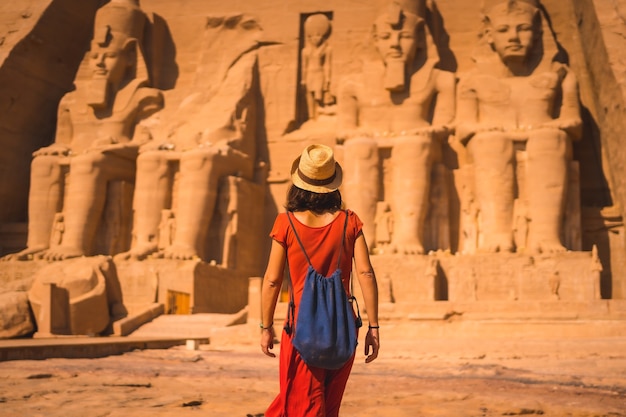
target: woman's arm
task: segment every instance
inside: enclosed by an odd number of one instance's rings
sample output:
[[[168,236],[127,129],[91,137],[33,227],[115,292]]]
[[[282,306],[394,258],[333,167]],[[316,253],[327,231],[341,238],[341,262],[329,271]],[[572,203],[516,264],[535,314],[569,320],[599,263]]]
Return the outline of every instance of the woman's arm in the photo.
[[[355,244],[354,254],[355,264],[355,272],[359,282],[363,295],[367,315],[369,322],[368,331],[365,338],[365,346],[366,364],[376,359],[378,355],[380,344],[379,340],[378,303],[378,289],[375,274],[369,258],[369,251],[363,233],[360,233],[357,237]]]
[[[283,246],[275,240],[272,240],[272,244],[267,268],[263,280],[261,297],[262,309],[262,321],[261,348],[264,354],[275,358],[275,354],[270,351],[273,347],[273,342],[275,335],[273,327],[273,319],[278,297],[282,286],[284,271],[286,260],[286,252]]]

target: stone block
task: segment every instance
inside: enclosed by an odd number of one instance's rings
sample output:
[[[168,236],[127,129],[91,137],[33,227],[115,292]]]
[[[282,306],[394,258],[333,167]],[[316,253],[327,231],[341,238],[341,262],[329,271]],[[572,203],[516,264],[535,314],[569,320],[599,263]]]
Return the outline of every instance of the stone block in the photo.
[[[122,315],[124,310],[116,274],[111,258],[103,256],[84,258],[75,258],[59,262],[52,263],[39,270],[35,276],[33,284],[28,293],[28,297],[37,323],[42,334],[49,335],[63,334],[76,335],[96,335],[105,331],[109,325],[114,315]]]
[[[27,293],[23,291],[15,291],[0,294],[0,339],[5,339],[23,336],[32,333],[35,328],[32,318],[32,314],[29,306]]]

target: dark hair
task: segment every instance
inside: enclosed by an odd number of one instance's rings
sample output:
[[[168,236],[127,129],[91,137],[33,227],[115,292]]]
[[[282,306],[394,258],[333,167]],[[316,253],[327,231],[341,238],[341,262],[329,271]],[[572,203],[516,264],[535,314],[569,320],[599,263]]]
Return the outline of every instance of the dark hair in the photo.
[[[304,211],[309,210],[314,213],[319,214],[326,212],[334,212],[342,209],[342,198],[339,190],[327,193],[317,193],[305,190],[291,184],[287,194],[287,201],[285,207],[288,211]]]

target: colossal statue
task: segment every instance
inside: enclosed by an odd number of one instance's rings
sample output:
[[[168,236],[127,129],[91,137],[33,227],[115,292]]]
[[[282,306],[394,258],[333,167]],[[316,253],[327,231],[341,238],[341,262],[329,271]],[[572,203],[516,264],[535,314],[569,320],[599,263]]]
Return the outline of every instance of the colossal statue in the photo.
[[[302,66],[301,83],[305,90],[308,118],[312,120],[317,118],[320,109],[332,99],[330,96],[330,90],[332,59],[332,48],[328,43],[328,39],[331,29],[331,25],[329,19],[322,13],[311,14],[306,20],[304,24],[305,40],[306,44],[302,51]]]
[[[197,71],[197,76],[190,95],[186,97],[169,122],[164,122],[163,134],[141,148],[137,163],[137,179],[133,203],[134,217],[133,242],[129,251],[118,255],[115,259],[143,259],[156,252],[158,257],[184,260],[205,258],[207,239],[217,200],[219,182],[223,178],[231,175],[252,181],[255,175],[257,142],[256,130],[258,91],[256,48],[261,30],[257,22],[241,14],[236,16],[208,19],[201,53],[204,58]],[[165,229],[170,237],[164,239],[160,235]],[[161,218],[165,212],[168,219]],[[164,222],[170,224],[164,229]]]
[[[150,79],[144,58],[143,35],[147,17],[139,7],[137,0],[112,0],[96,12],[94,35],[87,58],[91,74],[87,79],[76,78],[74,90],[63,97],[59,105],[56,137],[54,144],[35,151],[31,169],[31,186],[29,196],[29,218],[27,248],[17,254],[7,255],[5,259],[27,260],[35,256],[55,261],[85,255],[93,255],[94,242],[106,202],[108,185],[117,180],[133,184],[135,175],[135,161],[139,145],[138,138],[145,139],[144,135],[135,135],[136,124],[162,107],[161,91],[150,87]],[[51,239],[56,240],[51,247]]]
[[[431,170],[433,163],[440,158],[442,140],[446,139],[449,125],[454,119],[455,91],[455,78],[453,73],[438,68],[439,57],[426,23],[426,2],[422,0],[392,1],[384,12],[377,18],[373,27],[373,44],[376,50],[374,57],[363,62],[362,74],[342,84],[338,96],[338,109],[340,136],[339,141],[344,143],[345,194],[347,203],[356,210],[364,221],[364,227],[370,249],[374,247],[376,212],[377,202],[381,199],[379,186],[383,182],[379,158],[379,149],[391,149],[391,188],[383,193],[388,196],[394,220],[391,241],[391,251],[412,254],[424,254],[424,223],[428,210]]]
[[[482,38],[484,49],[477,49],[475,70],[460,79],[458,90],[456,137],[466,145],[474,167],[474,191],[480,219],[478,249],[487,252],[511,252],[515,250],[513,235],[514,200],[516,196],[515,152],[522,148],[526,153],[523,190],[528,204],[528,243],[517,241],[518,251],[523,246],[532,251],[546,253],[565,251],[560,238],[568,179],[569,162],[572,158],[571,141],[581,137],[581,124],[577,80],[565,63],[559,61],[556,43],[550,31],[543,28],[545,21],[535,0],[513,0],[498,3],[486,8]]]

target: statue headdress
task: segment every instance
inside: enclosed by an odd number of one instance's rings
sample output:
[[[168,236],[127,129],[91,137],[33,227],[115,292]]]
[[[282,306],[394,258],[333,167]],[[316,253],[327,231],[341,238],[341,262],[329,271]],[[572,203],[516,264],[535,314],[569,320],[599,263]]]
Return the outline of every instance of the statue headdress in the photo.
[[[93,42],[103,47],[107,46],[112,42],[125,44],[130,40],[136,40],[137,64],[137,71],[136,78],[145,79],[149,79],[146,61],[144,51],[144,34],[148,19],[146,15],[141,9],[139,5],[139,0],[112,0],[98,10],[95,17]]]

